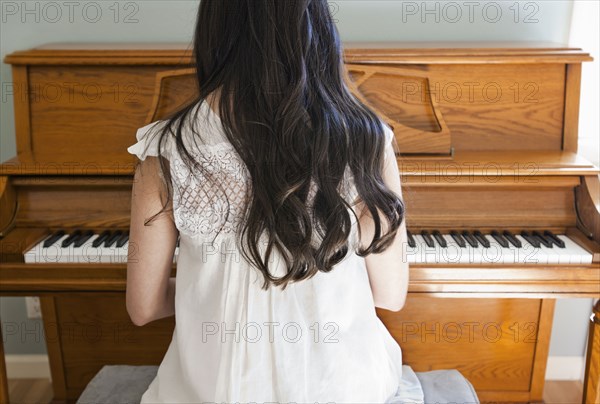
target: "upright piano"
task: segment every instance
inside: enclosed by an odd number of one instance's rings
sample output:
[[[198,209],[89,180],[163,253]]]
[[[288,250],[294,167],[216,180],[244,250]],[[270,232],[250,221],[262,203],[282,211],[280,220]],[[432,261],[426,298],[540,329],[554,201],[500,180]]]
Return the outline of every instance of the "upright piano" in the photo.
[[[409,240],[405,254],[410,263],[409,295],[405,308],[398,313],[377,309],[377,313],[402,348],[405,362],[418,371],[455,368],[471,381],[482,401],[541,401],[556,298],[600,296],[600,170],[577,153],[582,63],[593,59],[582,49],[544,43],[347,43],[345,61],[352,90],[394,129],[397,157],[406,205]],[[132,178],[136,161],[125,149],[135,142],[136,128],[167,116],[195,96],[193,57],[186,44],[56,43],[9,54],[4,61],[12,66],[12,91],[14,104],[17,156],[0,165],[0,293],[4,296],[40,296],[55,402],[74,402],[95,373],[105,364],[159,365],[172,337],[174,318],[165,318],[139,328],[131,323],[125,307],[126,266]],[[171,275],[176,276],[176,256]]]

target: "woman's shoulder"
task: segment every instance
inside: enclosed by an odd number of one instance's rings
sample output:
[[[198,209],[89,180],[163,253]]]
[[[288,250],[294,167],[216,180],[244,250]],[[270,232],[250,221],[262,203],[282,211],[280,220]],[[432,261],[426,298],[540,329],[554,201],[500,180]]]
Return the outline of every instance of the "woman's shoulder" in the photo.
[[[161,155],[169,159],[171,155],[171,146],[170,142],[161,142],[161,135],[167,122],[162,120],[152,122],[137,129],[136,134],[136,138],[137,142],[128,147],[127,150],[130,154],[136,155],[140,160],[144,160],[149,156],[157,156]]]
[[[210,108],[204,99],[197,103],[184,118],[184,122],[181,126],[181,139],[186,149],[193,154],[197,148],[211,148],[218,145],[223,146],[227,141],[222,129],[222,125],[220,119]],[[162,135],[169,121],[165,119],[149,123],[137,129],[136,134],[137,142],[126,149],[129,153],[137,155],[140,160],[144,160],[147,156],[162,156],[170,160],[177,156],[176,135],[180,122],[176,122]]]

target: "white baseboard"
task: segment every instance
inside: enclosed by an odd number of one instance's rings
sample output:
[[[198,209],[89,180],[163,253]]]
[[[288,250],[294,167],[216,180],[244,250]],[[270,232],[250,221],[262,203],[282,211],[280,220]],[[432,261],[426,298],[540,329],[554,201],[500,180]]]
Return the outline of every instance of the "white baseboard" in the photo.
[[[583,380],[585,369],[585,357],[571,356],[549,356],[546,369],[546,380]]]
[[[44,354],[28,354],[24,355],[12,354],[5,355],[5,359],[7,370],[7,378],[13,379],[14,378],[46,378],[51,379],[48,356]]]

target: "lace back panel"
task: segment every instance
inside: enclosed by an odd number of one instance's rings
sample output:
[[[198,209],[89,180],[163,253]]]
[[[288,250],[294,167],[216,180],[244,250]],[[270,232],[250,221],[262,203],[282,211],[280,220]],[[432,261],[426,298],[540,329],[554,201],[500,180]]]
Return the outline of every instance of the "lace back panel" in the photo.
[[[201,133],[203,144],[198,144],[191,136],[192,130],[184,130],[184,142],[187,149],[201,166],[191,171],[177,151],[173,140],[170,137],[162,154],[170,163],[173,191],[173,211],[176,225],[180,232],[196,240],[212,242],[222,238],[229,238],[239,234],[238,230],[244,219],[244,208],[250,195],[251,179],[247,167],[234,148],[223,133],[220,119],[204,101],[198,107],[197,131]],[[136,136],[139,141],[128,149],[129,153],[136,154],[142,161],[147,155],[156,156],[158,139],[153,130],[153,123],[139,129]],[[348,204],[352,205],[358,195],[348,166],[340,190]],[[386,146],[391,147],[392,131],[384,125],[386,132]],[[316,193],[316,186],[312,181],[308,201],[313,200]],[[356,222],[354,216],[351,214],[352,223]]]

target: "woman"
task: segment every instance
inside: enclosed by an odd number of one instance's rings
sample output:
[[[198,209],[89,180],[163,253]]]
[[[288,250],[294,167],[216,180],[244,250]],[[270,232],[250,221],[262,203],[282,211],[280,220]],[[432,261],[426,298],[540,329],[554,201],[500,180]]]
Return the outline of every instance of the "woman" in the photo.
[[[344,403],[422,402],[423,393],[411,368],[402,365],[401,350],[376,315],[375,307],[396,311],[403,307],[407,291],[408,266],[401,246],[407,242],[399,175],[392,144],[393,132],[348,90],[340,40],[325,0],[204,0],[200,3],[194,43],[199,98],[170,117],[138,129],[137,142],[128,149],[142,161],[136,169],[132,200],[126,307],[134,323],[140,325],[175,314],[176,325],[170,347],[141,402],[327,402]],[[178,238],[177,278],[169,277]]]

